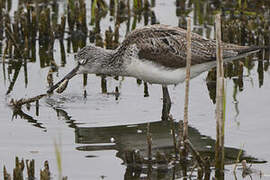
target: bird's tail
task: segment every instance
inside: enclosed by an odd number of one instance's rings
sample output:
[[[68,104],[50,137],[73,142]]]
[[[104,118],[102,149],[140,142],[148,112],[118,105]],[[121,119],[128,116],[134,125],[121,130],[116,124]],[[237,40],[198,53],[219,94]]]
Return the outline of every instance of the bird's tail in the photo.
[[[237,56],[229,57],[224,59],[225,62],[227,62],[243,58],[255,53],[256,53],[264,49],[269,49],[270,51],[270,46],[249,46],[251,47],[242,48],[237,50],[238,54]]]

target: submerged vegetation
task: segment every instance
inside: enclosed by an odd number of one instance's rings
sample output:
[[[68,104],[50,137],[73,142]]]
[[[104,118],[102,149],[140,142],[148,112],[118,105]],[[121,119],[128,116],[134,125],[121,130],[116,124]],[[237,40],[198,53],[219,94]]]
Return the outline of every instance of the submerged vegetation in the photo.
[[[67,55],[74,53],[89,43],[93,43],[97,46],[115,50],[125,35],[138,26],[159,23],[154,6],[158,3],[154,0],[94,0],[90,2],[83,0],[68,0],[64,5],[54,0],[18,0],[18,7],[14,9],[12,0],[1,0],[0,5],[0,53],[4,79],[8,86],[6,96],[12,92],[18,80],[19,72],[24,72],[24,85],[28,87],[28,77],[33,75],[27,68],[29,63],[39,63],[41,69],[47,69],[47,83],[48,87],[52,86],[60,68],[66,67],[67,62]],[[137,133],[133,134],[120,126],[115,129],[104,128],[96,129],[78,127],[65,110],[54,108],[58,116],[66,120],[68,125],[75,130],[77,144],[95,143],[94,139],[87,139],[96,131],[100,131],[101,138],[114,135],[122,138],[122,143],[117,142],[115,147],[118,151],[117,155],[127,167],[125,175],[125,179],[140,178],[143,173],[150,179],[159,175],[158,179],[185,177],[183,178],[211,179],[211,167],[215,167],[215,158],[213,148],[210,150],[200,149],[200,145],[192,145],[194,137],[201,138],[197,131],[188,127],[186,121],[177,123],[171,116],[171,122],[165,122],[142,124],[140,128],[145,132],[139,138]],[[208,38],[214,38],[214,15],[221,11],[221,18],[222,40],[226,42],[247,45],[270,46],[269,36],[270,32],[270,3],[266,1],[250,1],[248,4],[246,0],[222,1],[176,0],[175,4],[179,27],[187,28],[187,17],[192,12],[193,31]],[[235,94],[233,98],[237,101],[236,94],[244,89],[244,69],[249,73],[255,66],[251,56],[239,61],[226,64],[223,71],[225,78],[233,78]],[[20,106],[36,101],[36,116],[39,114],[39,100],[43,95],[28,99],[12,100],[11,104],[17,107],[13,117],[20,116],[39,128],[46,129],[44,125],[22,111]],[[221,147],[225,149],[215,156],[224,156],[224,164],[233,164],[237,161],[260,162],[253,158],[238,153],[244,150]],[[264,85],[264,74],[269,68],[269,50],[262,50],[258,55],[258,64],[257,68],[259,87]],[[216,68],[208,72],[206,83],[211,100],[221,106],[225,104],[224,99],[216,102],[216,94],[220,90],[216,88]],[[101,92],[105,94],[114,94],[117,101],[122,87],[115,86],[115,92],[108,92],[106,77],[100,76]],[[13,179],[23,179],[24,162],[16,158],[16,165],[13,175]],[[34,161],[26,161],[28,179],[35,179]],[[44,169],[40,171],[40,179],[49,178],[50,172],[47,160],[44,164]],[[144,96],[149,97],[148,84],[138,79],[136,84],[144,86]],[[82,145],[76,149],[80,151],[95,150],[101,147]],[[58,145],[56,149],[58,168],[62,175],[61,159]],[[10,175],[4,166],[4,179],[11,179]],[[103,28],[102,23],[106,18],[110,23],[109,27]],[[83,75],[83,87],[87,86],[87,75]],[[224,125],[219,132],[224,139]],[[88,96],[84,87],[83,97]],[[113,77],[117,81],[123,81],[118,77]],[[210,139],[212,147],[214,146],[214,140]],[[224,83],[220,91],[224,92]],[[139,143],[130,142],[130,138]],[[162,137],[167,143],[162,144]],[[182,150],[190,149],[189,153]],[[221,118],[226,115],[221,113]],[[183,160],[183,154],[187,157]],[[56,54],[61,54],[57,58]],[[193,175],[194,170],[197,174]]]

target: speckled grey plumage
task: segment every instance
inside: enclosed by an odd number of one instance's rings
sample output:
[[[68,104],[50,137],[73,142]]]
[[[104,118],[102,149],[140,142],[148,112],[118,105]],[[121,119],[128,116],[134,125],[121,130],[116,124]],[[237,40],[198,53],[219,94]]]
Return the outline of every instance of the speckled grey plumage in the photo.
[[[80,73],[101,74],[109,75],[132,76],[142,79],[151,83],[164,84],[176,84],[182,81],[184,76],[183,69],[186,65],[186,30],[178,27],[174,27],[166,25],[150,25],[135,30],[130,33],[116,50],[108,50],[90,45],[83,48],[78,52],[75,59],[76,59],[79,65],[75,68],[60,81],[47,91],[51,92],[59,86],[65,79],[69,80],[75,75]],[[216,44],[215,40],[206,39],[198,34],[192,33],[191,38],[192,55],[191,64],[194,70],[192,71],[194,76],[205,70],[215,65],[216,57]],[[258,47],[241,46],[227,43],[222,43],[223,54],[225,62],[237,59],[258,51]],[[194,65],[199,65],[202,64],[201,68]]]
[[[165,25],[152,25],[150,26],[146,26],[142,28],[137,29],[130,33],[126,38],[119,49],[123,51],[123,48],[126,52],[134,43],[139,50],[138,55],[140,59],[152,61],[161,65],[165,67],[174,68],[180,68],[186,66],[186,47],[187,43],[186,38],[186,30],[178,27],[173,27]],[[191,64],[194,65],[216,60],[216,44],[215,40],[206,39],[198,34],[192,33],[191,40],[192,53],[192,57]],[[241,46],[227,43],[223,43],[222,46],[224,59],[234,57],[246,52],[253,51],[259,48],[253,47]]]
[[[130,59],[129,57],[133,56],[144,61],[149,61],[171,69],[181,68],[186,66],[186,30],[181,28],[164,25],[150,25],[135,30],[130,33],[116,50],[112,51],[104,50],[104,49],[92,46],[88,46],[84,48],[78,53],[77,58],[78,62],[83,65],[99,63],[102,64],[102,69],[96,71],[100,71],[105,68],[109,73],[116,74],[125,69],[120,68],[125,60]],[[191,64],[194,65],[216,60],[216,44],[215,40],[206,39],[198,34],[192,33],[192,57]],[[234,44],[223,43],[222,46],[224,59],[235,57],[244,53],[256,50],[259,48],[254,47],[234,45]],[[111,67],[115,70],[110,71]],[[95,72],[100,73],[102,72]]]

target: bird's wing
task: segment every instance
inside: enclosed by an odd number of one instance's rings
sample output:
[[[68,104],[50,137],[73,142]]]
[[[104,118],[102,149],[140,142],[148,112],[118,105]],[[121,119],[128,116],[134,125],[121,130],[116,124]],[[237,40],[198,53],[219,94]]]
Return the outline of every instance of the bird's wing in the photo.
[[[153,26],[148,26],[132,31],[126,38],[119,49],[123,51],[131,49],[130,47],[135,45],[138,51],[138,55],[140,59],[145,60],[151,61],[169,68],[180,68],[186,66],[186,48],[187,44],[186,37],[186,30],[177,27],[173,27],[164,25],[151,25]],[[214,40],[206,39],[199,35],[198,34],[192,33],[191,37],[192,57],[191,61],[192,65],[204,63],[210,61],[216,60],[216,44]],[[236,56],[239,54],[238,50],[247,48],[247,47],[229,44],[223,43],[222,45],[224,58],[227,58]]]

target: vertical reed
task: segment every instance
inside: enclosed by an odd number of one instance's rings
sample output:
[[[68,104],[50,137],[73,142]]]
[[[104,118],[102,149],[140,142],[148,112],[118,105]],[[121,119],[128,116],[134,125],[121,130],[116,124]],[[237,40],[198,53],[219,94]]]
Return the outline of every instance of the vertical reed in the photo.
[[[96,12],[97,0],[92,0],[91,11],[91,25],[93,25],[95,21]]]
[[[152,160],[152,136],[150,132],[150,123],[148,123],[147,126],[147,137],[148,151],[148,159],[149,161]]]
[[[187,140],[188,134],[188,112],[189,94],[189,88],[190,76],[191,58],[191,20],[189,16],[187,19],[187,53],[186,66],[186,70],[185,87],[185,96],[184,113],[184,124],[183,139],[185,143],[186,138]],[[185,153],[187,153],[187,147],[185,144]]]
[[[11,176],[7,171],[5,166],[4,164],[3,170],[3,174],[4,178],[3,176],[4,180],[11,180]]]
[[[221,44],[221,18],[219,13],[218,15],[217,13],[215,22],[216,26],[216,47],[217,67],[217,71],[216,98],[216,131],[215,162],[216,173],[215,175],[218,179],[222,178],[223,180],[224,176],[223,174],[224,166],[224,132],[225,112],[225,106],[224,85],[224,79],[223,58],[223,54]]]
[[[34,180],[35,178],[35,162],[32,158],[32,160],[28,161],[30,160],[26,160],[27,173],[28,177],[29,180]]]
[[[171,123],[171,131],[173,139],[173,143],[174,147],[175,158],[177,159],[179,151],[177,147],[176,135],[175,131],[175,127],[173,118],[170,114],[169,116],[169,119]]]
[[[44,162],[44,169],[42,170],[41,168],[40,173],[40,180],[50,180],[50,175],[51,173],[49,168],[49,164],[47,160]]]

